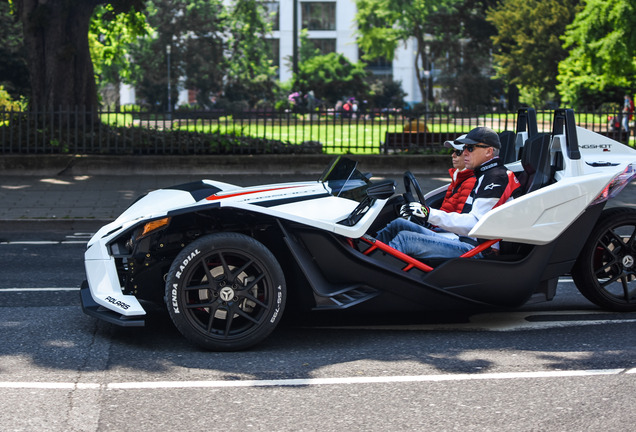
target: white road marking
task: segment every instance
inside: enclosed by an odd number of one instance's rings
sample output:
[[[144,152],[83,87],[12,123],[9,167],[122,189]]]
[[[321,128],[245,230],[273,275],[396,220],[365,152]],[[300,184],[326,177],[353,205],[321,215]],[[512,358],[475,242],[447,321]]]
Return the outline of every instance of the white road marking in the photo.
[[[3,241],[5,242],[0,242],[1,245],[50,245],[59,244],[62,242],[60,241]]]
[[[97,383],[83,383],[61,382],[0,382],[0,388],[13,389],[42,389],[65,390],[88,389],[98,389],[102,388],[102,385]]]
[[[267,387],[283,387],[306,386],[405,383],[458,381],[555,378],[570,377],[585,377],[630,374],[636,373],[636,369],[605,369],[558,371],[515,372],[472,374],[455,374],[433,375],[357,377],[312,378],[296,379],[222,381],[218,380],[206,381],[181,381],[119,382],[103,384],[95,383],[52,382],[0,382],[0,388],[11,389],[94,390],[116,390],[210,388]]]
[[[63,240],[61,241],[6,241],[0,242],[0,245],[34,245],[38,246],[43,245],[49,245],[72,244],[87,244],[88,240],[84,241],[76,240]]]
[[[48,291],[52,292],[59,291],[77,291],[81,288],[77,287],[49,287],[37,288],[0,288],[0,293],[5,292],[35,292]]]
[[[59,240],[55,241],[49,240],[26,240],[4,241],[0,242],[0,245],[47,245],[70,244],[86,244],[92,237],[94,233],[85,233],[80,232],[70,235],[65,235],[66,240]]]

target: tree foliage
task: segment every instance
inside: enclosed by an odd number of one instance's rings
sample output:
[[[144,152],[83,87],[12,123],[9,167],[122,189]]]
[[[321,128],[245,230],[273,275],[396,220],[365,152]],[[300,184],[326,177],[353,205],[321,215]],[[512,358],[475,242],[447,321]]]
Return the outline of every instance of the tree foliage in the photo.
[[[263,100],[272,99],[276,73],[269,55],[269,46],[264,37],[270,30],[262,3],[256,0],[236,0],[228,9],[222,0],[149,0],[147,6],[148,23],[155,31],[131,45],[132,71],[130,83],[135,85],[139,97],[150,107],[167,107],[168,45],[170,49],[170,71],[171,105],[176,104],[179,88],[195,89],[197,93],[197,105],[209,109],[217,99],[219,103],[242,104],[252,106]]]
[[[369,108],[403,108],[405,104],[404,99],[406,97],[406,93],[402,89],[402,83],[399,81],[388,81],[379,79],[370,83],[369,88],[369,92],[367,96],[366,95]]]
[[[363,59],[371,59],[383,57],[392,60],[397,47],[411,38],[415,40],[416,51],[414,61],[414,65],[422,98],[426,98],[426,78],[423,72],[423,68],[427,59],[426,46],[429,41],[430,27],[432,26],[430,17],[436,14],[449,13],[463,0],[356,0],[357,10],[356,18],[358,25],[358,44],[365,54]]]
[[[566,58],[567,52],[562,46],[561,38],[567,25],[573,20],[579,0],[503,0],[499,5],[489,10],[487,18],[498,30],[493,38],[494,51],[493,55],[496,75],[507,83],[518,86],[528,95],[533,94],[535,100],[525,101],[534,104],[540,104],[556,96],[557,75],[559,62]]]
[[[567,28],[564,40],[564,47],[569,50],[569,56],[559,65],[558,88],[565,101],[576,107],[601,104],[605,102],[620,102],[625,91],[631,94],[636,90],[636,5],[633,0],[614,0],[610,2],[602,0],[586,0],[584,8]]]
[[[98,81],[110,83],[129,82],[131,66],[128,55],[128,45],[132,43],[139,38],[149,35],[152,30],[146,21],[145,15],[141,12],[132,9],[125,13],[115,14],[112,4],[98,5],[91,19],[88,36],[91,55],[94,71]]]
[[[187,77],[185,84],[188,88],[197,89],[197,102],[204,107],[211,105],[211,96],[221,91],[223,74],[227,64],[223,55],[225,35],[224,30],[225,16],[221,0],[152,0],[147,3],[147,22],[154,30],[144,38],[138,39],[129,46],[132,67],[129,83],[134,85],[141,100],[150,107],[160,107],[164,109],[168,108],[168,75],[170,75],[170,110],[178,100],[178,93],[183,77]]]
[[[344,96],[359,97],[367,93],[367,85],[365,78],[367,74],[362,63],[352,63],[343,55],[339,53],[330,53],[326,55],[314,56],[299,64],[299,71],[295,79],[293,88],[307,95],[311,90],[319,100],[333,104]]]
[[[10,2],[0,2],[0,58],[2,58],[2,62],[0,62],[0,84],[8,94],[15,98],[28,95],[30,86],[26,55],[23,42],[22,31],[21,25],[12,12],[12,6]]]
[[[271,30],[271,24],[266,17],[266,9],[260,0],[236,0],[229,13],[228,24],[230,35],[226,52],[226,56],[228,60],[228,68],[225,78],[226,82],[224,94],[226,99],[233,101],[244,101],[250,106],[265,104],[273,105],[276,85],[276,69],[271,58],[270,47],[265,37]]]
[[[454,9],[431,14],[429,30],[436,37],[430,44],[431,53],[430,58],[434,62],[431,69],[435,75],[433,85],[441,87],[443,100],[451,106],[472,107],[490,105],[494,96],[505,93],[500,81],[492,79],[491,59],[492,43],[491,38],[496,32],[495,26],[486,21],[486,11],[495,4],[498,0],[465,0]]]
[[[31,86],[30,102],[37,107],[80,106],[96,106],[98,101],[93,67],[90,54],[88,36],[91,18],[96,6],[111,4],[113,16],[134,9],[138,11],[143,10],[143,0],[50,0],[46,1],[34,0],[13,0],[16,16],[22,25],[24,44]]]

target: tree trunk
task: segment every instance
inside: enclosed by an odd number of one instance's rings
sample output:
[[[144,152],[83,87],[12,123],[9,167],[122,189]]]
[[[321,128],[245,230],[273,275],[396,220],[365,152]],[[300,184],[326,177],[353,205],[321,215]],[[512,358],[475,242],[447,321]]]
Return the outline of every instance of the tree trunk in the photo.
[[[102,2],[97,0],[22,0],[17,2],[19,18],[23,26],[23,33],[32,88],[31,93],[31,106],[38,109],[44,108],[51,109],[75,107],[88,108],[97,106],[98,101],[94,73],[88,43],[88,32],[91,16],[95,7]]]

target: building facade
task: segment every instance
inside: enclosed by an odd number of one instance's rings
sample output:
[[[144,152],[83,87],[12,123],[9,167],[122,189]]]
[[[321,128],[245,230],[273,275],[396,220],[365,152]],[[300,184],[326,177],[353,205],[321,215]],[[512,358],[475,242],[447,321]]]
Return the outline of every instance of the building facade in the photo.
[[[307,29],[308,39],[325,54],[331,52],[341,53],[353,62],[359,61],[360,54],[356,39],[356,22],[355,17],[357,12],[355,0],[280,0],[266,2],[268,8],[272,17],[274,30],[270,38],[275,62],[280,69],[280,81],[287,81],[292,77],[293,33],[294,2],[297,2],[297,29]],[[402,87],[407,95],[405,101],[412,103],[421,102],[421,92],[419,91],[414,64],[415,54],[414,43],[410,42],[399,47],[391,63],[381,61],[369,63],[369,70],[376,75],[386,76],[402,83]]]

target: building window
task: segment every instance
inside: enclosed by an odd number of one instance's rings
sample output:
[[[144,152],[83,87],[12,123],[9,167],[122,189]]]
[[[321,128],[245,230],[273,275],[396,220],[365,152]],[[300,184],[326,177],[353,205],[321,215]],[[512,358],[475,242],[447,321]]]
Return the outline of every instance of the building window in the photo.
[[[280,67],[280,43],[279,39],[267,39],[270,49],[272,64],[273,66]]]
[[[336,39],[323,39],[313,38],[307,40],[307,43],[312,44],[314,49],[318,49],[320,55],[325,55],[336,51]]]
[[[310,30],[336,30],[336,2],[303,2],[301,5],[302,28]]]
[[[366,65],[365,69],[369,71],[375,75],[390,75],[392,72],[392,61],[384,57],[380,57],[373,60],[364,60],[364,51],[361,49],[358,50],[359,57]]]
[[[280,29],[279,24],[279,15],[280,17],[279,2],[277,1],[272,1],[270,2],[263,2],[266,12],[266,18],[272,25],[272,31],[277,31]]]

